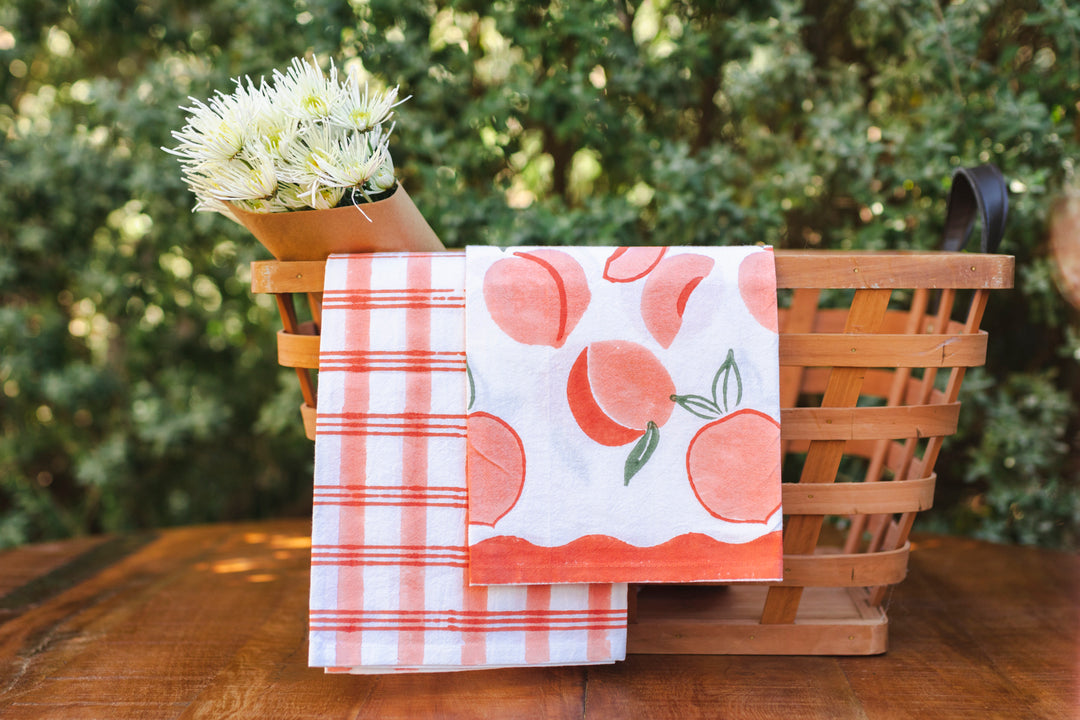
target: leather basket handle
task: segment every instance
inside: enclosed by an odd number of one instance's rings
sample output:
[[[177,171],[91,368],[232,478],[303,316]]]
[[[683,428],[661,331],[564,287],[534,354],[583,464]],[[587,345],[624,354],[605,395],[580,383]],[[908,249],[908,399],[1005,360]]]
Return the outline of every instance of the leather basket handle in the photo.
[[[960,168],[954,173],[948,199],[942,249],[946,251],[961,251],[967,243],[977,214],[981,225],[981,251],[985,253],[996,253],[1003,237],[1008,209],[1007,185],[1001,171],[991,163],[975,167]]]

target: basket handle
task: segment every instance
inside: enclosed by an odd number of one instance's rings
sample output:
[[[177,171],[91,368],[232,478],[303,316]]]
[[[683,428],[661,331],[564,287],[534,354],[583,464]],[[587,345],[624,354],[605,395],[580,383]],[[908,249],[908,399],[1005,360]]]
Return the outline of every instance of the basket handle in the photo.
[[[953,174],[952,185],[948,196],[944,235],[942,248],[947,251],[960,251],[968,242],[977,212],[981,223],[981,250],[985,253],[995,253],[1003,237],[1008,208],[1008,198],[1006,182],[1000,170],[992,164],[985,164],[976,167],[960,168]]]

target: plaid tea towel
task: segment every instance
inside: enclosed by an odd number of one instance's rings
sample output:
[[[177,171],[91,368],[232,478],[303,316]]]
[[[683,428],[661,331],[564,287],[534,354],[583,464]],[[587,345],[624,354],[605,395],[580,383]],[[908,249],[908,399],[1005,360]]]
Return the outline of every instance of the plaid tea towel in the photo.
[[[426,672],[524,665],[563,665],[612,662],[625,656],[627,585],[587,584],[475,587],[468,583],[466,463],[467,388],[464,336],[464,253],[378,253],[332,256],[327,261],[323,303],[317,421],[310,605],[310,665],[340,673]]]

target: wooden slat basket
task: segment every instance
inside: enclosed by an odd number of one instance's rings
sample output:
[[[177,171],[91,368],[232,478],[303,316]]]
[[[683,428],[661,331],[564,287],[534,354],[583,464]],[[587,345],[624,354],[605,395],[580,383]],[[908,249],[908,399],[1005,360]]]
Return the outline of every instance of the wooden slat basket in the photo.
[[[781,294],[780,329],[781,435],[785,457],[783,484],[784,540],[784,581],[779,584],[648,586],[634,587],[628,651],[639,653],[745,654],[874,654],[886,651],[888,618],[884,606],[888,588],[904,579],[907,567],[908,535],[917,512],[931,507],[936,479],[934,468],[943,438],[955,432],[959,409],[958,396],[966,369],[984,363],[988,336],[979,328],[990,290],[1012,287],[1013,257],[1004,255],[942,252],[777,251],[776,275]],[[304,397],[302,416],[308,437],[314,437],[323,261],[253,263],[252,290],[275,295],[285,328],[278,335],[278,362],[297,371]],[[835,548],[821,543],[826,518],[845,518],[846,538]],[[312,320],[300,323],[293,297],[306,294]]]

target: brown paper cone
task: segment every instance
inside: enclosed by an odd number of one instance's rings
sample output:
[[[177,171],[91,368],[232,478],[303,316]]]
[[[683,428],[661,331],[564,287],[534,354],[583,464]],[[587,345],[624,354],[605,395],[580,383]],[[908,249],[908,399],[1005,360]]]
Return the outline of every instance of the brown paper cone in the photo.
[[[352,206],[329,209],[266,213],[254,213],[231,207],[236,218],[279,260],[322,260],[332,253],[395,251],[437,251],[446,249],[400,184],[389,198],[359,206],[363,212]]]

